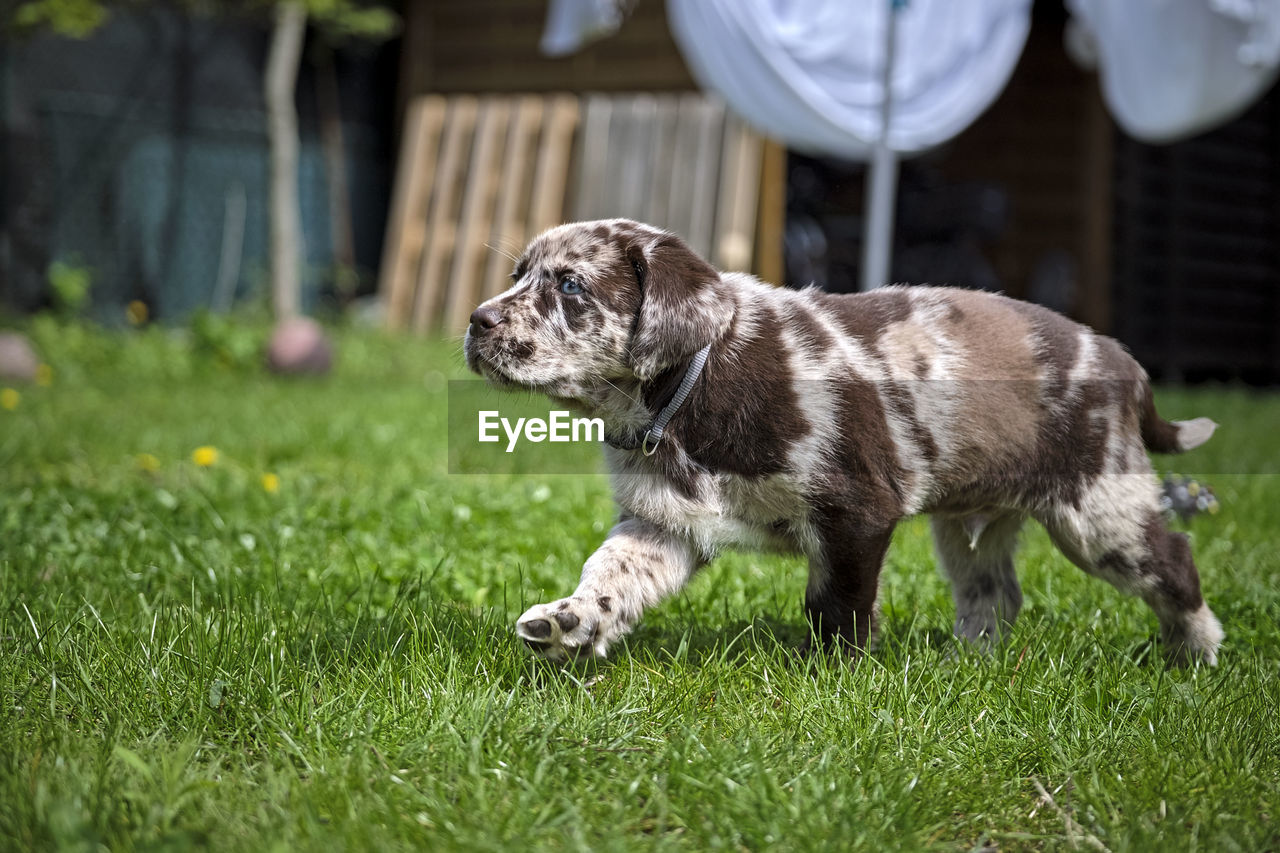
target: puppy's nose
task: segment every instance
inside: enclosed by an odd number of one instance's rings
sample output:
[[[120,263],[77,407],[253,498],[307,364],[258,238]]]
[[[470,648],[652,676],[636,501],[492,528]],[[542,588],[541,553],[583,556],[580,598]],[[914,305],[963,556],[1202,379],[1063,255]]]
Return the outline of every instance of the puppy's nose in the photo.
[[[470,318],[471,330],[474,335],[481,335],[492,329],[503,322],[504,318],[501,311],[492,306],[482,306],[474,311]]]

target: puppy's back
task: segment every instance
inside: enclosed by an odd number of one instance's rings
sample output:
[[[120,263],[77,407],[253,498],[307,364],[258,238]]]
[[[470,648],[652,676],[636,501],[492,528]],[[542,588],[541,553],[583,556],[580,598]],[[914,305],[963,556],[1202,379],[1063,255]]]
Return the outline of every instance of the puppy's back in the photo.
[[[888,416],[907,422],[895,433],[916,436],[899,453],[929,484],[930,501],[983,484],[997,501],[1012,490],[1028,495],[1091,479],[1109,468],[1125,470],[1138,464],[1142,402],[1149,394],[1144,371],[1118,343],[1043,307],[984,292],[934,287],[894,287],[856,295],[819,297],[817,302],[878,357],[884,371],[880,379]]]

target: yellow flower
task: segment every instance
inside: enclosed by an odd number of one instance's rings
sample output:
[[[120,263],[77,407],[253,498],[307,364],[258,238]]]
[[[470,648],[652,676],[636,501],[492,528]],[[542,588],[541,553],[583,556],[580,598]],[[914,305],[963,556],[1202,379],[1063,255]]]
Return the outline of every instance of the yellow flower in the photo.
[[[51,385],[53,380],[53,369],[47,364],[42,363],[37,366],[35,378],[36,384],[42,387],[47,387]]]
[[[192,454],[192,461],[197,465],[201,467],[211,467],[218,461],[219,453],[217,449],[211,446],[205,446],[197,447]]]
[[[141,453],[136,456],[136,464],[140,469],[149,473],[157,471],[160,467],[160,461],[155,455],[148,453]]]
[[[12,411],[16,409],[20,403],[21,397],[20,393],[16,389],[6,388],[0,389],[0,407],[8,411]]]
[[[139,326],[145,323],[149,316],[149,310],[147,304],[139,300],[133,300],[128,305],[126,309],[126,318],[130,325]]]
[[[261,475],[261,483],[263,490],[270,494],[274,494],[279,491],[280,481],[278,475],[269,472]]]

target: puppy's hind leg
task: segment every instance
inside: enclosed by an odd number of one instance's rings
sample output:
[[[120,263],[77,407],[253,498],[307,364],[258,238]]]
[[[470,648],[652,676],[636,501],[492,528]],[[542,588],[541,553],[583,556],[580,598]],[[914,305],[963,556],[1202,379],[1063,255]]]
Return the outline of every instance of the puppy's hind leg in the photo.
[[[1022,604],[1021,590],[1013,565],[1013,556],[1024,519],[1017,513],[975,514],[961,517],[933,516],[931,521],[936,550],[941,570],[951,583],[956,609],[954,635],[986,652],[998,641],[1017,617]]]
[[[1200,581],[1186,535],[1167,530],[1158,507],[1156,482],[1149,469],[1141,473],[1103,475],[1096,480],[1078,505],[1063,506],[1041,518],[1055,544],[1071,560],[1089,574],[1103,578],[1121,590],[1141,597],[1156,613],[1166,654],[1172,664],[1215,664],[1224,631],[1202,597]]]

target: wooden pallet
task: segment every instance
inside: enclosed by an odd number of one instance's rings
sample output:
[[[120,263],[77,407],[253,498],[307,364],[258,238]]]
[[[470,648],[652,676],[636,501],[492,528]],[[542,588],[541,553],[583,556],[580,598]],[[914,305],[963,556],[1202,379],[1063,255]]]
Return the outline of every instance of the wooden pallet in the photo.
[[[464,327],[475,305],[499,291],[510,266],[507,255],[519,251],[532,235],[561,221],[568,163],[578,119],[578,100],[570,96],[536,97],[424,96],[409,106],[381,269],[379,291],[385,301],[387,327],[421,332]]]
[[[748,270],[752,265],[765,142],[716,101],[692,94],[667,96],[424,96],[409,107],[381,270],[380,292],[385,302],[388,328],[460,333],[475,306],[505,288],[513,257],[535,234],[564,220],[627,217],[670,228],[721,269]]]
[[[721,102],[696,94],[662,96],[589,96],[585,99],[583,127],[571,215],[576,220],[623,217],[658,225],[683,236],[692,248],[724,270],[751,270],[763,140],[724,108]]]

